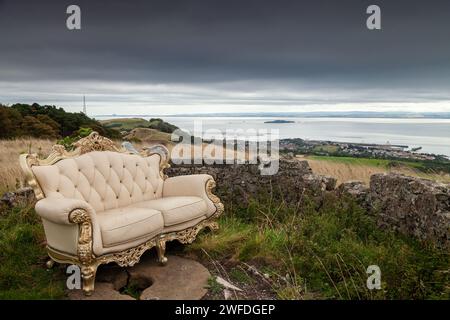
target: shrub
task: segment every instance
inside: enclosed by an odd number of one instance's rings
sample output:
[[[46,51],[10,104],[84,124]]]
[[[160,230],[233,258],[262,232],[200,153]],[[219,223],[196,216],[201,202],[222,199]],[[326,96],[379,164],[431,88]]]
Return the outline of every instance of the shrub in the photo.
[[[57,144],[63,145],[66,149],[66,150],[70,150],[74,148],[73,144],[80,139],[89,135],[93,130],[90,128],[81,128],[75,132],[72,136],[67,136],[57,142]]]
[[[97,120],[93,119],[82,113],[72,113],[64,111],[64,109],[53,106],[41,106],[35,103],[31,105],[25,104],[16,104],[9,107],[0,105],[0,138],[12,138],[24,136],[28,136],[44,138],[53,138],[71,136],[82,127],[91,129],[98,132],[102,135],[112,138],[119,138],[120,134],[115,130],[103,127]]]
[[[162,120],[163,119],[157,118],[153,118],[149,120],[150,125],[147,127],[149,128],[158,130],[162,132],[169,133],[171,133],[177,129],[178,129],[178,127]]]

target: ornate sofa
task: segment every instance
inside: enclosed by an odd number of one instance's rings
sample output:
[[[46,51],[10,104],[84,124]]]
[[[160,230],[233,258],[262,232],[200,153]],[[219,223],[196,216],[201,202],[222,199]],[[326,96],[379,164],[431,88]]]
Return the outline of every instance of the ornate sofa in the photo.
[[[216,220],[223,212],[224,208],[218,197],[211,193],[216,184],[211,176],[205,174],[173,177],[169,178],[163,174],[163,170],[168,167],[168,151],[163,145],[145,149],[139,153],[132,148],[119,150],[112,141],[94,132],[75,143],[74,151],[67,151],[62,145],[56,145],[47,159],[39,159],[36,154],[23,154],[20,158],[21,167],[26,174],[28,184],[32,187],[37,199],[35,209],[42,219],[47,241],[47,248],[50,259],[47,263],[47,267],[52,267],[54,262],[75,264],[80,267],[83,281],[83,291],[88,295],[93,292],[97,267],[101,264],[115,262],[121,266],[131,266],[138,262],[142,254],[151,247],[156,247],[159,261],[164,265],[167,261],[165,254],[165,242],[177,239],[182,243],[191,243],[202,228],[207,227],[213,230],[218,228]]]

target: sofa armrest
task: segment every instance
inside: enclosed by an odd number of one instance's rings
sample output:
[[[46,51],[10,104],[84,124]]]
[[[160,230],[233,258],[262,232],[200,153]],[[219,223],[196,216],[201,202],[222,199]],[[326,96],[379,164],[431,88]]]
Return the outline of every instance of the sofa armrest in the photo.
[[[70,198],[52,196],[39,200],[36,204],[35,209],[38,214],[43,218],[57,224],[67,224],[78,223],[75,221],[71,221],[70,214],[75,210],[80,209],[85,211],[91,217],[95,215],[94,209],[86,202],[82,200]]]
[[[66,226],[70,225],[74,226],[78,225],[79,230],[78,235],[78,239],[74,239],[78,244],[78,256],[80,260],[86,261],[90,261],[92,254],[101,254],[103,246],[101,236],[100,227],[98,223],[95,210],[85,201],[78,199],[68,198],[60,196],[51,195],[37,202],[35,208],[36,212],[41,216],[43,220],[47,220],[58,225]],[[53,247],[57,247],[60,244],[53,244]]]
[[[167,178],[164,182],[163,191],[163,197],[178,196],[195,196],[203,198],[206,202],[208,206],[208,211],[207,216],[211,216],[215,213],[219,216],[223,211],[223,206],[220,202],[219,198],[211,193],[211,189],[214,188],[215,184],[213,177],[207,174],[198,174],[194,175],[186,175]]]
[[[163,197],[174,196],[195,196],[202,197],[207,196],[206,191],[206,184],[208,180],[213,180],[213,177],[207,174],[198,174],[194,175],[186,175],[167,178],[164,182],[163,191]]]

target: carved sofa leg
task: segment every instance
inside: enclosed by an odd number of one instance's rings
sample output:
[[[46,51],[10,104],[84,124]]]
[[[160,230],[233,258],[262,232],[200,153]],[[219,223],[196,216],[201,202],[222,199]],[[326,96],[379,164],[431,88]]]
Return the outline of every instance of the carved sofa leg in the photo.
[[[92,295],[92,294],[94,290],[96,273],[97,269],[97,264],[92,264],[90,265],[82,265],[81,268],[81,274],[83,282],[83,286],[82,288],[85,295],[88,296]]]
[[[47,269],[52,269],[55,264],[55,261],[54,260],[50,258],[51,259],[47,260],[46,265]]]
[[[212,221],[208,226],[211,231],[215,231],[219,230],[219,225],[216,221]]]
[[[157,242],[156,246],[158,257],[158,262],[162,265],[166,265],[168,260],[166,256],[165,258],[166,245],[166,241],[161,239],[160,238]]]

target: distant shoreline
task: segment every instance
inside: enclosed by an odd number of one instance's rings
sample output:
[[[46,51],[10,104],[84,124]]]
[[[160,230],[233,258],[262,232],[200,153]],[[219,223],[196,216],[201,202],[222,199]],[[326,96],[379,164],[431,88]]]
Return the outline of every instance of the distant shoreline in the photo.
[[[93,118],[99,117],[104,118],[108,117],[112,118],[147,117],[229,117],[240,117],[283,118],[303,117],[306,118],[371,118],[394,119],[450,119],[450,112],[286,112],[274,113],[272,112],[268,113],[262,112],[260,113],[209,113],[187,114],[173,114],[161,115],[155,114],[112,114],[92,115]]]

